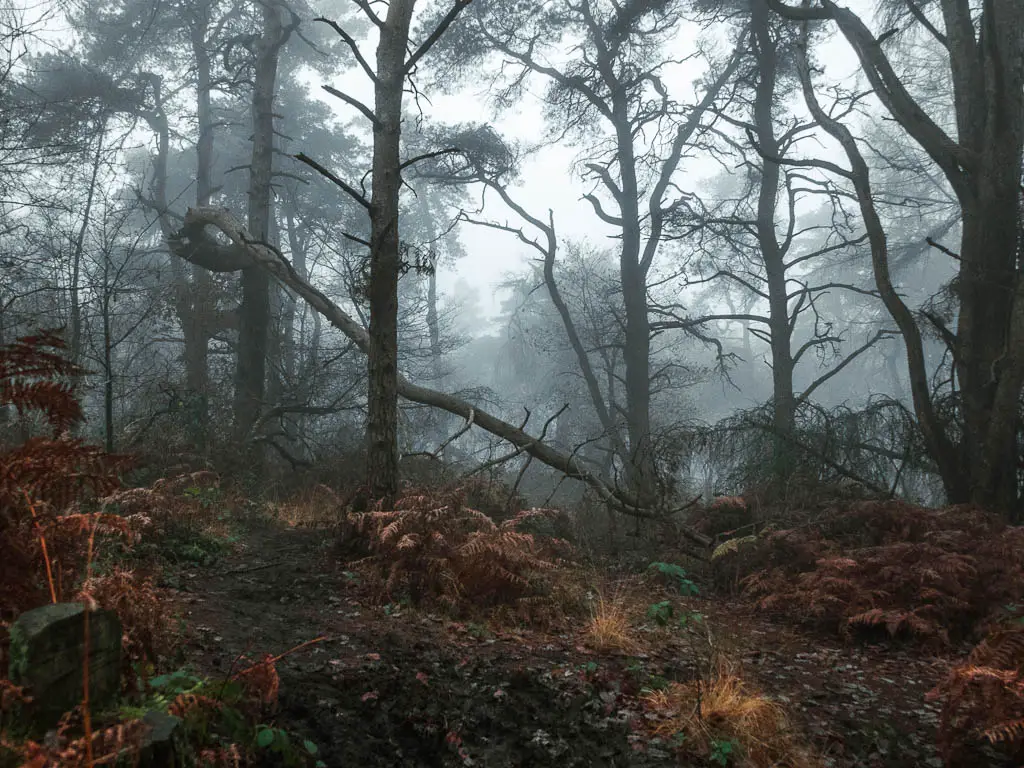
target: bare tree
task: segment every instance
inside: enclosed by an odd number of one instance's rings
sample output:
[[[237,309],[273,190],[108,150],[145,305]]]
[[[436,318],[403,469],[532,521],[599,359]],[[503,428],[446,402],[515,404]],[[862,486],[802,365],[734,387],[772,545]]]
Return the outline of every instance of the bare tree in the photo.
[[[891,279],[887,238],[875,205],[868,166],[850,129],[819,105],[806,52],[800,63],[805,98],[820,123],[844,148],[852,170],[832,169],[854,186],[870,240],[877,289],[905,340],[915,414],[931,455],[939,467],[948,499],[954,502],[972,501],[1016,518],[1020,504],[1017,459],[1018,408],[1024,379],[1024,282],[1021,278],[1021,175],[1024,156],[1024,6],[1016,0],[990,0],[978,6],[956,0],[925,4],[907,3],[909,19],[925,31],[943,51],[953,84],[953,104],[957,131],[955,139],[917,101],[896,72],[883,43],[854,12],[826,0],[799,9],[771,0],[770,5],[786,18],[810,22],[828,21],[836,26],[856,53],[863,71],[885,109],[924,150],[954,191],[961,213],[962,232],[959,252],[944,247],[941,252],[956,261],[960,271],[955,287],[958,315],[955,331],[942,324],[936,329],[950,349],[958,388],[962,427],[954,426],[937,411],[925,364],[920,321],[903,299]]]
[[[824,311],[827,294],[839,292],[872,297],[869,287],[818,274],[834,258],[851,252],[868,237],[854,234],[835,185],[812,177],[797,157],[799,145],[818,130],[815,121],[786,107],[795,74],[793,63],[795,37],[786,24],[773,18],[765,0],[743,2],[740,16],[747,22],[739,34],[745,51],[735,96],[720,115],[723,127],[714,153],[733,180],[739,167],[740,182],[735,191],[714,202],[708,194],[693,196],[676,215],[679,227],[701,235],[695,250],[708,256],[688,259],[687,266],[697,265],[700,274],[685,278],[688,286],[707,286],[717,300],[724,295],[729,311],[688,312],[676,296],[652,307],[658,317],[651,325],[658,330],[683,329],[710,343],[716,339],[715,324],[742,324],[749,353],[751,335],[768,345],[772,384],[770,429],[774,434],[771,474],[778,488],[784,488],[798,467],[794,441],[798,410],[823,386],[889,334],[883,330],[873,332],[851,349],[847,348],[839,318]],[[799,368],[817,357],[821,369],[797,389]],[[809,214],[803,209],[820,199],[825,210]],[[735,307],[734,294],[742,297]]]
[[[370,221],[370,240],[364,244],[369,248],[370,276],[368,293],[370,309],[368,368],[367,483],[372,497],[390,499],[398,491],[399,469],[398,429],[398,283],[403,264],[399,234],[399,199],[403,181],[403,171],[418,158],[401,159],[401,129],[404,95],[408,80],[419,62],[442,36],[470,0],[455,0],[441,19],[409,53],[411,24],[417,0],[389,0],[386,15],[379,16],[367,1],[357,3],[379,34],[375,68],[370,66],[353,37],[337,23],[326,20],[349,47],[363,71],[373,83],[375,102],[373,110],[355,98],[332,88],[327,90],[355,108],[373,125],[372,189],[370,198],[304,154],[297,155],[341,188],[366,210]]]
[[[560,315],[600,421],[613,446],[632,492],[653,504],[657,482],[656,451],[652,441],[652,329],[650,317],[649,288],[656,260],[667,238],[667,225],[685,197],[675,182],[684,153],[706,131],[705,116],[724,93],[740,59],[737,51],[713,69],[694,104],[685,105],[671,95],[662,79],[663,70],[673,62],[663,49],[682,19],[676,3],[608,3],[597,0],[574,0],[549,4],[528,13],[494,0],[479,3],[466,15],[452,55],[463,69],[498,53],[507,79],[498,102],[512,104],[533,76],[547,82],[545,104],[550,118],[549,141],[556,142],[571,137],[587,142],[584,179],[593,186],[585,197],[618,244],[619,286],[622,302],[624,385],[624,430],[619,426],[616,404],[606,400],[592,362],[555,281],[554,265],[559,245],[553,217],[531,212],[508,191],[509,180],[480,167],[465,176],[491,188],[538,236],[499,222],[476,220],[479,224],[511,232],[542,254],[547,290]],[[551,64],[551,52],[567,38],[574,42],[564,65]]]

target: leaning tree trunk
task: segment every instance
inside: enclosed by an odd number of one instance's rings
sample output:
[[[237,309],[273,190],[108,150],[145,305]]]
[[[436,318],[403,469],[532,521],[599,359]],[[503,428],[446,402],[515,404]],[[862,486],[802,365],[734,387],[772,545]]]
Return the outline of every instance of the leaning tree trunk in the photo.
[[[369,303],[370,309],[368,364],[367,479],[370,494],[377,499],[392,499],[397,492],[399,475],[397,429],[398,413],[398,282],[401,262],[399,248],[399,196],[401,185],[400,137],[405,73],[405,55],[415,0],[392,0],[380,32],[375,86],[374,141],[372,176]]]
[[[279,252],[259,242],[224,208],[189,209],[181,233],[181,247],[175,252],[185,259],[217,271],[228,272],[256,266],[264,269],[298,294],[308,305],[353,342],[360,351],[368,354],[371,344],[368,332],[324,294],[309,284]],[[409,400],[443,410],[458,416],[510,443],[522,452],[573,478],[584,481],[597,492],[600,498],[619,511],[633,516],[656,518],[661,511],[643,507],[629,493],[602,480],[587,469],[574,455],[561,454],[545,442],[457,397],[417,385],[399,374],[396,378],[396,392]],[[685,526],[681,531],[688,539],[704,547],[710,546],[712,539]],[[215,227],[231,241],[232,246],[224,246],[204,234],[206,226]]]

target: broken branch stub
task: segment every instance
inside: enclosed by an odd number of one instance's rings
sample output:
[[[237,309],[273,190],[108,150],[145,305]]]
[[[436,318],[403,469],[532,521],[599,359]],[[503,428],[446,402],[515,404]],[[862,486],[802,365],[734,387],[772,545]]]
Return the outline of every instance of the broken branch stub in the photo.
[[[214,227],[226,236],[234,246],[233,257],[243,252],[251,262],[245,267],[256,266],[265,269],[284,285],[296,293],[332,325],[346,335],[365,354],[369,346],[369,335],[365,328],[323,293],[301,277],[284,256],[274,247],[252,237],[238,219],[228,209],[208,207],[188,209],[180,240],[188,246],[174,251],[177,255],[203,267],[208,255],[203,253],[202,243],[188,243],[188,232],[202,232],[206,226]],[[620,490],[611,488],[572,457],[564,455],[515,426],[452,395],[415,384],[400,375],[398,381],[398,393],[407,400],[440,409],[468,420],[540,461],[572,478],[581,480],[593,489],[603,501],[622,513],[636,517],[657,518],[662,517],[657,511],[644,508]],[[710,547],[712,540],[697,531],[683,527],[680,531],[686,538],[704,547]],[[216,243],[211,237],[205,242]]]

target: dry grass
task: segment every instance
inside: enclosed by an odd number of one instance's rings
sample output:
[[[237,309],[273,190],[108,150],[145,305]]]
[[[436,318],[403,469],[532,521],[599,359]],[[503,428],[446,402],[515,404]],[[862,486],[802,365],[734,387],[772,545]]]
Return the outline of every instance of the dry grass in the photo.
[[[728,663],[719,662],[716,672],[710,681],[699,680],[686,683],[671,683],[666,689],[645,694],[644,701],[653,719],[650,726],[652,734],[662,738],[679,749],[681,759],[699,759],[757,768],[820,768],[822,762],[796,738],[783,708],[749,687]]]
[[[633,611],[627,597],[620,593],[607,597],[599,591],[592,609],[592,615],[586,626],[585,635],[586,642],[597,651],[630,654],[636,653],[641,645],[634,636],[632,624]]]
[[[273,519],[291,528],[324,529],[332,529],[338,525],[344,514],[344,503],[331,489],[324,485],[319,484],[286,502],[273,505],[270,514]]]

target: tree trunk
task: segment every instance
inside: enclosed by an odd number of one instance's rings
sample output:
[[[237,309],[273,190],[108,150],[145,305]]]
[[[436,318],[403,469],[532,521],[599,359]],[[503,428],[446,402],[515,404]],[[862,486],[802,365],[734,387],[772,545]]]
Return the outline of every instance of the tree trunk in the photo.
[[[611,114],[616,138],[621,190],[618,201],[621,214],[620,276],[625,314],[624,350],[626,427],[629,445],[629,456],[625,457],[627,486],[643,504],[654,504],[656,474],[650,424],[650,327],[647,294],[647,270],[641,260],[643,241],[633,129],[625,90],[619,85],[613,92],[611,100]],[[614,76],[606,73],[606,78],[617,86]]]
[[[437,278],[438,261],[436,258],[428,274],[426,320],[434,376],[439,376],[441,369],[441,359],[442,355],[438,305]],[[426,233],[430,242],[435,242],[437,235],[433,222],[433,216],[425,193],[418,196],[419,213],[422,218]]]
[[[779,140],[775,134],[772,112],[775,102],[778,64],[776,46],[769,21],[768,9],[763,2],[754,2],[751,7],[753,42],[758,65],[758,77],[753,110],[758,143],[762,154],[760,183],[757,210],[757,237],[765,272],[769,298],[769,323],[772,359],[773,395],[773,447],[772,478],[777,487],[784,487],[795,468],[794,439],[796,402],[793,390],[794,362],[791,343],[792,337],[784,251],[775,232],[781,172],[780,164],[772,159],[780,156]]]
[[[401,184],[400,143],[406,48],[415,0],[393,0],[389,3],[387,16],[380,30],[375,87],[375,116],[372,178],[369,299],[370,309],[368,365],[367,483],[371,497],[389,501],[397,494],[399,478],[397,426],[398,414],[398,285],[400,264],[398,216]]]
[[[70,339],[69,350],[71,361],[78,366],[82,359],[82,316],[80,290],[82,260],[84,255],[85,239],[91,219],[91,213],[94,202],[98,176],[102,155],[105,126],[101,126],[96,138],[97,144],[93,159],[87,195],[81,223],[76,236],[72,258],[69,292],[70,304]]]
[[[205,269],[192,265],[190,281],[182,274],[178,290],[179,318],[183,329],[186,384],[189,400],[188,438],[196,450],[203,456],[208,451],[209,435],[209,379],[208,346],[212,331],[211,315],[215,312],[213,280]],[[196,8],[198,16],[191,26],[191,44],[196,67],[197,120],[198,134],[196,149],[196,205],[201,208],[210,204],[213,188],[212,179],[214,132],[211,96],[212,83],[210,55],[207,46],[210,5],[206,3]]]
[[[970,470],[970,500],[989,508],[1010,512],[1018,507],[1016,430],[1018,413],[1024,338],[1014,326],[1015,300],[1020,289],[1021,168],[1024,157],[1024,15],[1018,3],[994,0],[985,7],[976,38],[968,10],[942,4],[950,40],[959,142],[971,152],[974,166],[958,193],[962,211],[961,267],[959,276],[960,310],[957,332],[957,370],[962,390],[966,463]]]
[[[249,189],[248,224],[251,233],[258,241],[267,242],[270,232],[274,118],[273,108],[279,51],[287,34],[283,31],[279,7],[266,4],[262,6],[264,30],[257,45],[252,106],[253,131]],[[234,419],[236,439],[247,440],[254,436],[249,434],[259,418],[264,398],[268,333],[270,324],[270,277],[262,270],[251,268],[242,271],[242,300],[239,317],[239,335],[235,379]]]
[[[104,448],[107,453],[113,454],[115,450],[114,419],[113,351],[113,345],[111,323],[111,304],[115,288],[110,283],[110,255],[107,251],[104,255],[103,284],[103,291],[101,308],[102,314],[103,349],[104,395]]]

